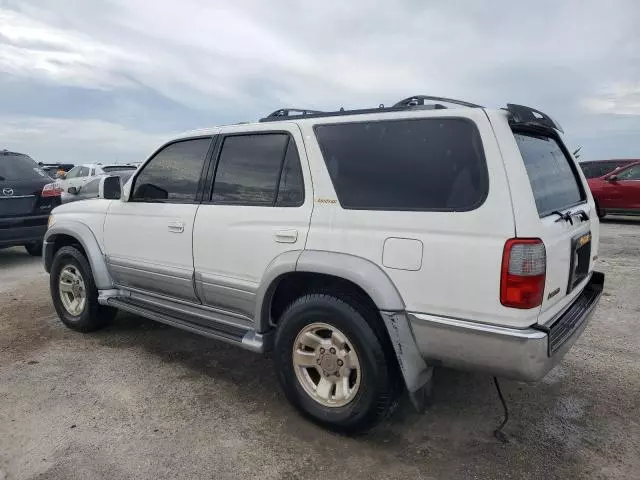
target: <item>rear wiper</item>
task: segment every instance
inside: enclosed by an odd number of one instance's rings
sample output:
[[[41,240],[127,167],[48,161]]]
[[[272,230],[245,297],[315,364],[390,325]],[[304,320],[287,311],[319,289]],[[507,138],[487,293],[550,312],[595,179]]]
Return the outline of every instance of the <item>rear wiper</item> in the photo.
[[[589,216],[583,209],[572,212],[571,210],[565,213],[556,210],[551,212],[551,213],[559,216],[560,218],[556,219],[556,223],[562,221],[568,222],[573,226],[573,216],[579,216],[581,221],[585,221],[589,220]]]

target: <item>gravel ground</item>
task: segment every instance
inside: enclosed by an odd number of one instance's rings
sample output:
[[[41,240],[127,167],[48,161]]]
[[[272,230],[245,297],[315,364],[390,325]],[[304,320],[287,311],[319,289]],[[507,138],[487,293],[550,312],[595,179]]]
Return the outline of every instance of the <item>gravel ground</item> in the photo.
[[[121,479],[257,478],[261,479],[364,478],[370,479],[485,478],[539,479],[544,478],[640,478],[640,255],[640,221],[619,219],[602,223],[600,267],[607,275],[606,290],[593,321],[560,366],[535,386],[503,380],[502,384],[512,417],[505,429],[510,443],[501,444],[491,435],[503,414],[490,377],[441,369],[436,372],[433,405],[424,415],[415,414],[405,400],[393,418],[365,436],[350,438],[332,434],[301,419],[287,404],[277,385],[271,360],[130,315],[120,315],[112,327],[88,336],[65,329],[54,314],[48,291],[48,278],[38,263],[21,249],[0,250],[0,479]]]

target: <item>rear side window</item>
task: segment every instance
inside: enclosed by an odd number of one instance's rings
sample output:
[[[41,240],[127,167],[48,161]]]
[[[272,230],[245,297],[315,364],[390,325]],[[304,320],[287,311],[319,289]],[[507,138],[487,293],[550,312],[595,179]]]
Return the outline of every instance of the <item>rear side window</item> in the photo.
[[[135,179],[133,188],[132,201],[159,201],[191,202],[195,200],[204,162],[211,140],[210,138],[202,138],[182,141],[170,144],[158,152],[142,169]]]
[[[514,135],[523,159],[534,196],[536,205],[540,216],[544,216],[556,211],[560,211],[580,203],[586,198],[578,182],[578,178],[570,163],[571,162],[555,139],[548,136],[516,132]]]
[[[47,175],[41,169],[37,163],[30,157],[24,154],[8,153],[4,153],[0,152],[0,181],[6,181],[21,180],[48,179]]]
[[[304,199],[304,191],[300,161],[295,143],[287,133],[274,133],[272,134],[254,134],[234,135],[226,137],[223,142],[217,166],[213,188],[212,201],[216,203],[255,206],[300,206]]]
[[[488,176],[481,140],[475,124],[469,120],[457,118],[432,118],[413,120],[397,120],[324,125],[316,125],[315,131],[328,170],[341,205],[345,209],[441,211],[467,211],[478,207],[485,200],[488,190]]]

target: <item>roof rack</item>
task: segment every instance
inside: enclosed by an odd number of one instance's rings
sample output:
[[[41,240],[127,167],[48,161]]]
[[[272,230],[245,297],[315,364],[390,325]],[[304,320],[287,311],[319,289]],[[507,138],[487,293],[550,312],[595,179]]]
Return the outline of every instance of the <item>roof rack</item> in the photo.
[[[315,110],[306,109],[288,108],[282,108],[284,109],[279,109],[271,113],[262,119],[260,119],[261,123],[263,121],[278,119],[282,119],[281,116],[286,118],[291,117],[306,116],[308,115],[326,113],[321,111]]]
[[[463,106],[471,108],[484,108],[480,105],[479,105],[464,101],[442,97],[419,95],[416,96],[408,97],[396,103],[393,107],[400,107],[404,106],[408,107],[419,106],[425,105],[425,101],[429,101],[449,103]]]
[[[385,112],[393,112],[404,111],[414,109],[446,109],[447,107],[438,102],[454,104],[472,108],[483,108],[479,105],[459,100],[438,97],[421,95],[404,98],[389,108],[381,104],[376,108],[348,110],[342,108],[337,111],[321,111],[305,109],[289,108],[285,108],[277,110],[261,119],[260,122],[282,121],[298,117],[318,118],[323,117],[366,114]],[[426,103],[426,101],[433,102],[435,103]]]

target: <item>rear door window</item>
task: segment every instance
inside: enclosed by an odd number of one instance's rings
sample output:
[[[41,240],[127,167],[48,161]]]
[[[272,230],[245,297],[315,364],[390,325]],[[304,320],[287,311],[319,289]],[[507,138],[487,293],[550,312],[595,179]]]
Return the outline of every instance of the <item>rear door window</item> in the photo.
[[[317,125],[315,131],[328,170],[340,203],[344,209],[377,210],[436,211],[466,211],[474,209],[483,203],[488,191],[488,177],[482,144],[478,130],[472,121],[459,118],[430,118],[413,120],[393,120]]]
[[[47,179],[46,175],[35,161],[30,157],[24,154],[8,153],[4,153],[0,152],[0,181]]]
[[[541,217],[548,215],[555,211],[561,211],[584,201],[586,197],[583,189],[579,183],[578,177],[572,166],[572,160],[568,158],[563,150],[555,139],[551,137],[531,133],[515,132],[514,135],[524,162],[534,196],[538,212]]]
[[[228,136],[224,139],[218,161],[212,193],[212,201],[220,204],[258,206],[292,207],[302,205],[304,201],[304,187],[301,166],[296,145],[292,138],[286,133],[261,133],[259,134],[240,134]]]

